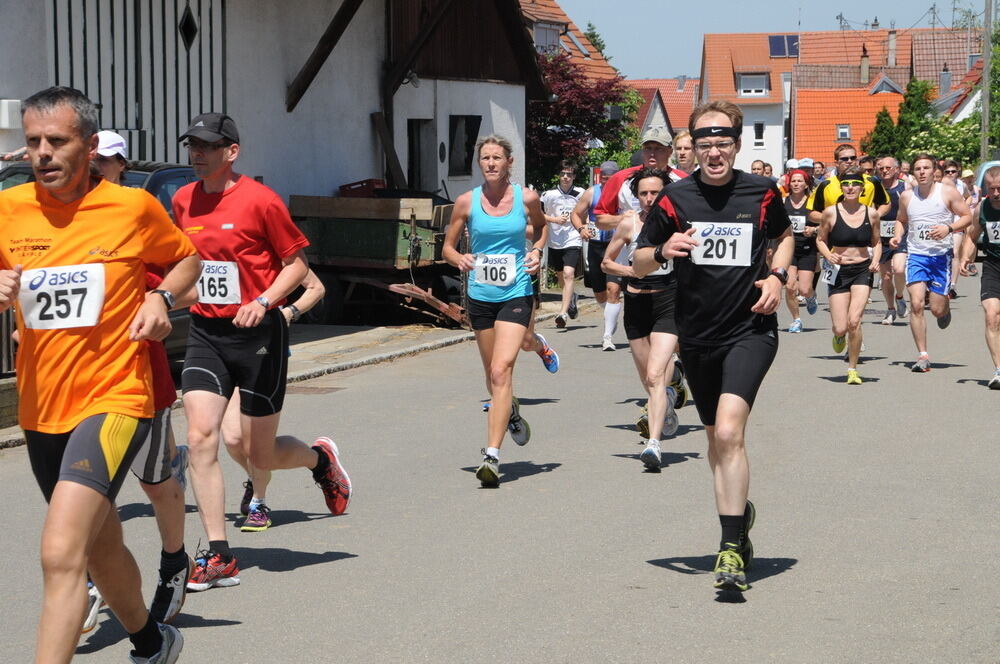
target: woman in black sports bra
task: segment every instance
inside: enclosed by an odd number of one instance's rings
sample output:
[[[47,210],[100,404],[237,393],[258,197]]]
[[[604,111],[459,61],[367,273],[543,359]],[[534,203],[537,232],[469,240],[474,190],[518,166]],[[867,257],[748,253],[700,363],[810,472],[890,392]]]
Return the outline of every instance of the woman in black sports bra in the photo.
[[[841,353],[848,345],[848,360],[847,383],[859,385],[863,382],[857,372],[857,363],[862,343],[861,320],[872,288],[874,272],[878,270],[881,251],[878,214],[874,208],[861,204],[859,198],[864,186],[863,174],[853,166],[839,178],[844,195],[838,203],[824,210],[817,240],[817,249],[824,259],[821,279],[829,286],[829,306],[832,320],[834,352]]]

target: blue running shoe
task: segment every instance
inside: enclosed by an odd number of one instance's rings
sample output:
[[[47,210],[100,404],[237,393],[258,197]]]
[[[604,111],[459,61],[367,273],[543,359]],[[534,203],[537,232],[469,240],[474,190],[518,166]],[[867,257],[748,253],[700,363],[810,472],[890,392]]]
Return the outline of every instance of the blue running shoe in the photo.
[[[549,372],[555,374],[559,369],[559,357],[555,350],[550,347],[544,337],[540,334],[536,333],[535,335],[542,346],[541,350],[537,351],[537,353],[543,362],[544,366]]]
[[[178,445],[176,448],[176,453],[171,462],[171,472],[181,487],[182,491],[186,491],[186,474],[189,463],[189,449],[187,445]]]
[[[801,319],[796,319],[788,326],[788,333],[802,333],[802,324]]]
[[[814,315],[818,309],[816,297],[814,295],[813,297],[805,298],[805,304],[807,311],[810,315]]]

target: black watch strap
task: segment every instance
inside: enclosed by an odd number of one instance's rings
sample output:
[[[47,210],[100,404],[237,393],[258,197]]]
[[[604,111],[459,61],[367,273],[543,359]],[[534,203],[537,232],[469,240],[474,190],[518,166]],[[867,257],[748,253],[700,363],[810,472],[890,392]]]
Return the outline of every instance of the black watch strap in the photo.
[[[176,303],[176,300],[174,296],[170,291],[162,289],[155,289],[150,292],[160,295],[163,299],[166,305],[168,310],[173,309]]]

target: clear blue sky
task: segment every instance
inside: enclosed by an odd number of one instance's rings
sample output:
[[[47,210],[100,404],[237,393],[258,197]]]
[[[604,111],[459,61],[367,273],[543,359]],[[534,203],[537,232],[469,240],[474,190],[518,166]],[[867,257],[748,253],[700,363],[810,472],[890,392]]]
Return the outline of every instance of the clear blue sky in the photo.
[[[861,29],[877,17],[881,27],[888,28],[893,22],[895,28],[901,30],[911,27],[931,27],[931,0],[901,0],[884,4],[867,2],[838,4],[811,0],[770,0],[765,3],[755,3],[744,0],[717,0],[710,2],[683,0],[558,0],[559,4],[582,31],[589,22],[593,23],[606,43],[606,54],[612,58],[612,63],[628,78],[670,78],[681,74],[696,77],[700,74],[703,33],[754,32],[780,32],[836,30],[841,26],[836,16],[842,12],[853,29]],[[952,5],[983,13],[984,0],[937,0],[937,26],[952,24]]]

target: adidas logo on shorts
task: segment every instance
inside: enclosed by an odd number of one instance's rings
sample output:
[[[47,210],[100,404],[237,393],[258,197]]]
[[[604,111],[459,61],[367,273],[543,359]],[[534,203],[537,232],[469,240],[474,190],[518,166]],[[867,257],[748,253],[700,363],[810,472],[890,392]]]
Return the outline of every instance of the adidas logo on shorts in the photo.
[[[256,355],[267,355],[268,351],[266,347],[261,347],[256,353]]]

